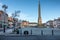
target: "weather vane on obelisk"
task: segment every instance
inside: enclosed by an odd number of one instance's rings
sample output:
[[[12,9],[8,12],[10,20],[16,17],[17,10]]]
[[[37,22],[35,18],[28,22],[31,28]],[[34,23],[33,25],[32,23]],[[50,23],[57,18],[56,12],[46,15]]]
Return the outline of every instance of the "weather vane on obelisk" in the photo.
[[[38,27],[41,27],[42,25],[41,13],[40,4],[40,0],[38,2]]]

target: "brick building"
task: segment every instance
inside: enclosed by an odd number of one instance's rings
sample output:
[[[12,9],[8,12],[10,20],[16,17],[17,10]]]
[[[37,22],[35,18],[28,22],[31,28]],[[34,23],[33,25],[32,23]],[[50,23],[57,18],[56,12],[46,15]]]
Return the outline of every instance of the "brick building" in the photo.
[[[4,13],[1,9],[0,11],[0,28],[3,28],[4,24],[7,28],[8,24],[8,14],[6,12],[4,16]],[[5,21],[5,22],[4,23],[4,21]]]
[[[21,27],[28,27],[29,23],[28,21],[23,20],[21,24]]]

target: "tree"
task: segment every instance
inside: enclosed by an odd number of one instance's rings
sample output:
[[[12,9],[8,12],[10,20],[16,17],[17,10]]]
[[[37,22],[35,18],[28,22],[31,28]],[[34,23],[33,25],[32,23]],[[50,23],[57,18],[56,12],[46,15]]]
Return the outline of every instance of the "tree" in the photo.
[[[13,25],[14,23],[14,26],[16,26],[16,22],[15,18],[18,17],[19,17],[19,15],[20,11],[15,11],[15,13],[12,13],[12,16],[14,21]]]
[[[12,13],[12,16],[14,21],[13,25],[14,27],[14,31],[17,31],[17,35],[19,32],[17,28],[17,30],[15,29],[16,25],[16,21],[15,18],[19,16],[20,11],[15,11],[15,13]]]
[[[9,7],[5,5],[3,5],[2,8],[4,8],[4,12],[6,12],[6,9]]]
[[[15,11],[15,13],[12,13],[12,17],[15,18],[15,17],[19,17],[19,15],[20,11]]]

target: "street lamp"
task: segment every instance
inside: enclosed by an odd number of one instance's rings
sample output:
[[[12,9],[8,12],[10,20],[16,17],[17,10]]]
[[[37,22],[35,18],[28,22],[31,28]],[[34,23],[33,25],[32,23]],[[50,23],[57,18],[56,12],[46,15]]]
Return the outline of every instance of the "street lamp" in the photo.
[[[5,17],[6,9],[9,7],[5,5],[2,6],[2,7],[4,10],[4,28],[3,32],[5,33]]]

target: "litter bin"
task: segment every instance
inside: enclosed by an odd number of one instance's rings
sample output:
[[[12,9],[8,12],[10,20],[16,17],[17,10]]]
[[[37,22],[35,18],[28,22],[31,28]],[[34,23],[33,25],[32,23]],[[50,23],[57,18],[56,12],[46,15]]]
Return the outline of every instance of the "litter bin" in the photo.
[[[30,33],[28,31],[24,31],[24,35],[28,35]]]

